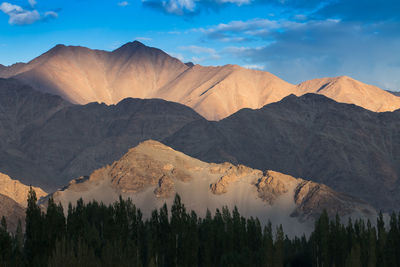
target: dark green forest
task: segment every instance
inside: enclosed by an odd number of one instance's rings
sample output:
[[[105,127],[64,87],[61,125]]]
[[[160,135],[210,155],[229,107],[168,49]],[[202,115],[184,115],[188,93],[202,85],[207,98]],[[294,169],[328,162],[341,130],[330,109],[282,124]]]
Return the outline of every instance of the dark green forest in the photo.
[[[81,199],[73,206],[69,205],[66,218],[62,206],[49,199],[46,213],[38,206],[35,192],[31,190],[28,196],[28,205],[24,230],[20,222],[15,233],[8,233],[6,220],[2,218],[0,229],[0,266],[163,266],[258,266],[269,267],[292,266],[362,266],[371,267],[400,266],[400,215],[392,214],[389,225],[385,225],[382,214],[377,218],[376,227],[368,221],[359,220],[342,223],[338,216],[331,221],[325,211],[315,222],[315,227],[310,236],[288,238],[281,226],[273,227],[269,222],[265,226],[256,218],[243,218],[235,207],[232,211],[227,208],[217,209],[214,214],[207,210],[205,218],[198,217],[194,211],[187,211],[178,194],[170,210],[165,204],[161,209],[153,211],[150,218],[144,219],[140,210],[129,200],[121,200],[109,206],[96,202],[84,203]]]

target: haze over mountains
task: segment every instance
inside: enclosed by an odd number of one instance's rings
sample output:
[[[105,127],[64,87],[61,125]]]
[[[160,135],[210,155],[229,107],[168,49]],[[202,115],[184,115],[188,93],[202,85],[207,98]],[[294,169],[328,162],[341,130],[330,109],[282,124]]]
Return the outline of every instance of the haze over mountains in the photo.
[[[204,117],[210,120],[218,120],[226,117],[243,108],[257,109],[267,104],[278,101],[291,94],[300,95],[307,93],[316,93],[325,95],[339,102],[352,103],[373,111],[391,111],[400,108],[400,99],[377,87],[364,84],[347,77],[317,79],[305,82],[296,86],[286,82],[267,72],[246,69],[235,65],[227,65],[219,67],[205,67],[198,65],[185,64],[160,50],[155,48],[148,47],[136,41],[127,44],[111,52],[96,50],[80,47],[58,45],[44,54],[25,64],[20,63],[7,67],[0,67],[0,77],[6,78],[13,77],[30,85],[38,90],[62,96],[66,100],[74,103],[85,104],[91,102],[103,102],[107,104],[115,104],[127,97],[142,98],[159,98],[180,103],[191,107]]]

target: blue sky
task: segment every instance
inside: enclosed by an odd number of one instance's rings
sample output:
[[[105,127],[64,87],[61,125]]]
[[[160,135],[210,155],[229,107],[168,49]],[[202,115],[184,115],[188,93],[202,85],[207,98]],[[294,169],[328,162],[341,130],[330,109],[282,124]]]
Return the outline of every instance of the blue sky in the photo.
[[[314,78],[344,75],[391,90],[400,90],[400,2],[396,0],[329,0],[325,1],[307,0],[128,0],[71,0],[67,1],[53,0],[0,0],[0,64],[7,65],[17,62],[27,62],[59,43],[70,45],[79,45],[97,49],[112,50],[129,41],[138,40],[150,46],[157,47],[186,62],[190,61],[204,65],[238,64],[246,67],[268,71],[290,82],[295,83]]]

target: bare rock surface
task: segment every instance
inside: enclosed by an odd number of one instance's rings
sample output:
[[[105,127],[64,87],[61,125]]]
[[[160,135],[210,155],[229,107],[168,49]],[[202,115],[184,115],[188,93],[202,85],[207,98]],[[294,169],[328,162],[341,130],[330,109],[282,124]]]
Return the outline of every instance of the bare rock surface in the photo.
[[[257,186],[258,193],[259,197],[270,204],[272,204],[279,197],[284,194],[293,189],[293,184],[297,184],[297,180],[290,176],[280,173],[272,171],[267,171],[257,182],[256,186]]]
[[[206,209],[214,210],[226,205],[232,208],[236,206],[247,216],[256,216],[266,223],[267,218],[282,223],[310,223],[326,209],[330,215],[338,213],[343,217],[371,217],[376,216],[376,211],[368,205],[354,198],[338,193],[326,186],[273,171],[264,172],[241,165],[206,163],[193,158],[155,141],[150,140],[141,143],[126,154],[119,160],[110,165],[96,170],[87,178],[80,178],[72,182],[62,190],[56,191],[52,195],[56,201],[61,202],[65,207],[69,202],[74,203],[81,197],[86,201],[96,200],[106,203],[111,203],[118,200],[119,196],[130,199],[149,216],[152,209],[161,207],[164,202],[171,204],[175,193],[180,194],[186,206],[202,215]]]
[[[235,183],[240,179],[245,176],[252,175],[259,175],[259,171],[249,168],[243,165],[233,166],[235,165],[227,164],[225,163],[223,166],[218,168],[218,165],[211,168],[211,172],[214,173],[216,172],[222,174],[218,181],[210,185],[210,190],[215,194],[222,194],[228,192],[229,188],[228,188],[231,183]]]

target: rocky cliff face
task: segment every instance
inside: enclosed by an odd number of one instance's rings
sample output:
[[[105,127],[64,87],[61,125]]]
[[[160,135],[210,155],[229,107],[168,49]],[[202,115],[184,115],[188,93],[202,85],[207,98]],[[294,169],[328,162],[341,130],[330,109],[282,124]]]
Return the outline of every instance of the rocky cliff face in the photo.
[[[251,70],[234,65],[211,67],[189,64],[185,64],[158,49],[146,46],[136,41],[126,44],[111,52],[89,49],[84,47],[59,45],[26,64],[16,64],[9,67],[0,67],[0,77],[6,78],[13,77],[30,85],[40,91],[59,95],[68,101],[79,104],[86,104],[90,102],[103,102],[107,104],[116,104],[126,97],[143,98],[159,98],[180,103],[189,106],[209,120],[220,120],[244,108],[258,109],[267,104],[279,101],[290,94],[301,95],[307,93],[323,94],[339,102],[352,103],[373,111],[391,111],[400,108],[400,99],[383,90],[374,86],[368,85],[347,77],[324,78],[307,81],[296,86],[286,82],[270,73],[261,71]]]
[[[208,208],[212,210],[226,205],[230,207],[238,206],[240,211],[250,216],[256,216],[262,219],[272,218],[277,212],[284,223],[293,218],[298,223],[306,222],[310,223],[326,209],[332,217],[337,213],[342,216],[371,217],[376,216],[376,211],[370,206],[354,198],[338,193],[326,186],[272,171],[264,172],[241,165],[205,163],[174,150],[156,141],[146,141],[131,150],[119,160],[110,165],[95,171],[86,179],[78,179],[65,188],[52,194],[55,200],[61,202],[65,207],[70,202],[74,203],[81,197],[86,201],[96,200],[108,203],[118,200],[120,195],[125,198],[130,198],[148,215],[151,210],[161,206],[164,202],[171,203],[175,193],[179,193],[187,207],[201,214]]]

